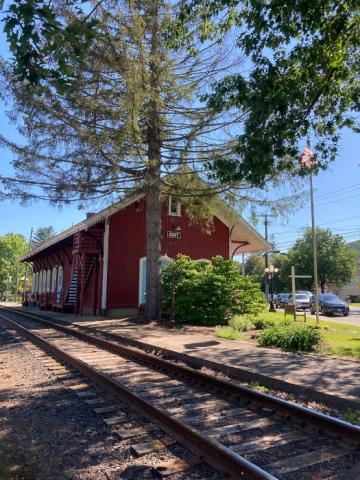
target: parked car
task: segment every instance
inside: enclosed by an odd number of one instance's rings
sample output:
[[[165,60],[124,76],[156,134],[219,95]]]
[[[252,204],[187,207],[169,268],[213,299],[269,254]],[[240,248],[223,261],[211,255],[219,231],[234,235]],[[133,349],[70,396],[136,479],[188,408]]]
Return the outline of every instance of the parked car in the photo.
[[[289,293],[279,293],[278,295],[277,293],[276,303],[276,307],[279,308],[284,308],[284,305],[288,303],[288,299],[290,295]]]
[[[328,293],[326,294],[321,294],[318,296],[319,306],[319,311],[325,315],[340,315],[349,316],[349,304],[334,294]],[[315,312],[315,298],[313,298],[311,304],[310,310],[313,315]]]
[[[296,293],[303,294],[307,295],[310,300],[311,300],[311,299],[313,295],[314,294],[310,291],[299,291],[301,290],[297,291]]]
[[[349,295],[346,297],[346,301],[349,303],[353,303],[360,302],[360,295]]]
[[[295,300],[294,302],[293,297],[290,293],[287,304],[291,304],[295,303],[296,307],[296,309],[301,310],[305,310],[309,308],[310,308],[310,301],[309,296],[303,293],[296,293],[295,296]]]

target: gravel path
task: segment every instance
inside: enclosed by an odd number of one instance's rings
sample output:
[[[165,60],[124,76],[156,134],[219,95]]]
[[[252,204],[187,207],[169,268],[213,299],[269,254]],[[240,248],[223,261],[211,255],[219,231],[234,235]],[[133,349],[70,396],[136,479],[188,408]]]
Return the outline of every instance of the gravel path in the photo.
[[[184,453],[179,445],[167,451],[138,458],[132,456],[130,449],[131,441],[120,441],[115,429],[105,425],[101,416],[95,414],[90,406],[80,399],[62,383],[60,377],[46,368],[30,351],[25,340],[17,339],[7,332],[0,319],[0,480],[75,480],[156,479],[150,466],[172,457],[171,454]],[[214,473],[211,469],[200,466],[193,471],[174,476],[173,479],[191,478],[198,479],[211,477]],[[115,403],[104,393],[100,392],[100,396],[111,403]],[[150,440],[138,438],[138,442]]]

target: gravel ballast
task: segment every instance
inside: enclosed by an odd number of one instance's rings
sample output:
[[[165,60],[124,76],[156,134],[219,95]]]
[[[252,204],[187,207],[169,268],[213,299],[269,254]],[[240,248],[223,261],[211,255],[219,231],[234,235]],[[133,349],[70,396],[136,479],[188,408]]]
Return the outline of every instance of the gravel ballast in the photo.
[[[67,480],[74,479],[78,480],[153,479],[157,478],[150,466],[170,458],[173,452],[166,450],[160,453],[152,453],[138,459],[132,455],[130,447],[134,440],[120,441],[115,428],[107,427],[103,421],[104,416],[95,414],[92,407],[65,386],[61,380],[63,376],[48,370],[30,351],[28,342],[8,332],[0,319],[0,480],[47,480],[56,479]],[[203,470],[198,466],[189,471],[173,476],[174,480],[188,478],[205,478],[214,476],[214,471],[207,466]],[[103,397],[108,404],[114,403],[106,393],[98,391],[98,396]],[[138,441],[147,441],[151,438],[139,438]],[[186,453],[180,445],[175,448]]]

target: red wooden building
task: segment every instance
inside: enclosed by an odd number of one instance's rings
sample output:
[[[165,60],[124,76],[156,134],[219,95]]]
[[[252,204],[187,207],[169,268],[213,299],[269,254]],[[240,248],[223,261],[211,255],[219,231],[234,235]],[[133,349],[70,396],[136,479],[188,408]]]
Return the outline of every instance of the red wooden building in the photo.
[[[146,276],[145,200],[142,194],[115,204],[95,214],[89,214],[85,220],[55,236],[23,257],[22,261],[33,262],[33,277],[32,298],[39,308],[73,312],[77,314],[101,314],[117,315],[134,313],[145,301]],[[169,197],[162,207],[162,263],[170,262],[179,253],[185,254],[194,259],[209,259],[220,254],[224,259],[232,258],[235,254],[268,250],[272,247],[245,221],[235,214],[233,210],[224,204],[220,211],[215,214],[213,233],[209,234],[205,233],[200,225],[192,223],[185,213],[185,208],[178,202]]]

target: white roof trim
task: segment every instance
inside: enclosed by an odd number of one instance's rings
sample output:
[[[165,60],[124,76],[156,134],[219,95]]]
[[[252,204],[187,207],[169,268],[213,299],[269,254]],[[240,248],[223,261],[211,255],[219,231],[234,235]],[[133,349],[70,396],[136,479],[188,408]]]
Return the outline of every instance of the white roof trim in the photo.
[[[39,253],[54,244],[67,238],[80,231],[85,230],[106,218],[128,206],[136,201],[140,200],[145,194],[139,194],[132,197],[126,199],[122,201],[116,203],[104,209],[88,218],[69,228],[45,242],[38,247],[32,250],[28,253],[20,258],[20,261],[23,261]]]

